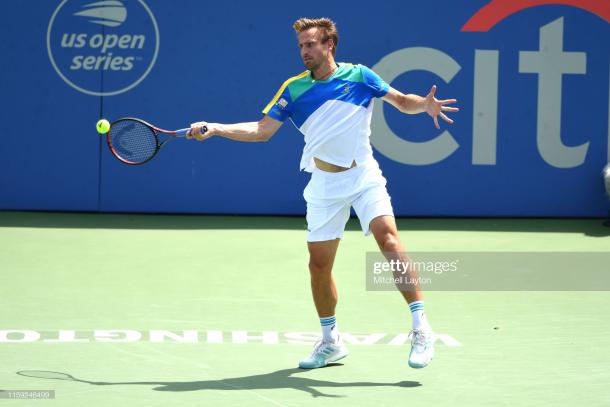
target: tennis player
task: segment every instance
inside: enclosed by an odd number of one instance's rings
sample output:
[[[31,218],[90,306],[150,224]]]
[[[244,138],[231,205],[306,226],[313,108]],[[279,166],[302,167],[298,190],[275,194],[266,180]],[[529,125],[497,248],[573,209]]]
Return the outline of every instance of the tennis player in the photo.
[[[374,72],[364,65],[334,62],[339,38],[335,23],[327,18],[301,18],[294,23],[293,27],[297,34],[300,55],[307,70],[286,80],[262,112],[265,116],[258,122],[227,124],[203,122],[192,123],[189,137],[201,141],[214,136],[222,136],[236,141],[257,142],[269,140],[288,118],[304,135],[305,144],[299,168],[313,174],[303,194],[307,204],[309,266],[313,299],[321,324],[322,338],[315,346],[311,355],[299,363],[300,368],[318,368],[348,356],[348,350],[341,338],[335,313],[338,298],[332,270],[336,252],[353,206],[365,235],[373,234],[380,249],[389,260],[399,260],[405,264],[408,260],[397,230],[390,198],[386,189],[386,181],[373,155],[369,139],[371,118],[374,98],[382,98],[403,113],[414,114],[425,112],[432,117],[435,125],[439,129],[438,116],[450,124],[454,122],[443,112],[457,112],[458,108],[445,105],[457,103],[455,99],[436,100],[434,86],[426,97],[403,93],[389,86]],[[434,355],[434,334],[425,314],[423,296],[418,287],[401,291],[409,306],[412,317],[411,346],[408,363],[413,369],[426,367]],[[411,279],[417,279],[416,270],[410,270],[408,274]],[[204,125],[209,129],[204,135],[200,133],[199,128]]]

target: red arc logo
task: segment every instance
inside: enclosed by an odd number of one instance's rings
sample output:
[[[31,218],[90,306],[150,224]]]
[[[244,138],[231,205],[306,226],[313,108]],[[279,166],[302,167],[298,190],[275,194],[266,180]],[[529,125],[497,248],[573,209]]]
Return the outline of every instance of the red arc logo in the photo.
[[[566,5],[576,7],[590,12],[610,23],[610,1],[602,0],[492,0],[472,16],[461,29],[462,32],[487,32],[501,21],[511,15],[528,8],[546,5]]]

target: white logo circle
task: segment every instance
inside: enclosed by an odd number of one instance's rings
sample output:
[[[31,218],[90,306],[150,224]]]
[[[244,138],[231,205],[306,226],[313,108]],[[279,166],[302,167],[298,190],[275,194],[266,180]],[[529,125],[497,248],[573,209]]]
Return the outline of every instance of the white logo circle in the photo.
[[[60,68],[52,47],[52,30],[57,17],[64,6],[70,1],[74,2],[74,0],[63,0],[53,12],[48,26],[46,38],[48,55],[52,66],[65,83],[78,91],[91,96],[114,96],[128,91],[136,86],[144,80],[153,68],[158,55],[160,39],[159,30],[155,17],[150,9],[143,0],[137,0],[150,19],[154,32],[155,46],[150,62],[143,73],[126,85],[118,88],[106,91],[98,91],[90,89],[73,79],[68,78],[68,74]],[[81,7],[85,10],[71,14],[85,21],[88,17],[87,23],[110,28],[119,27],[124,23],[127,17],[127,9],[120,0],[112,1],[92,2]],[[105,56],[98,56],[94,71],[108,70],[110,66],[112,71],[127,71],[132,70],[135,60],[141,63],[142,57],[132,57],[127,65],[127,58],[113,57],[125,62],[123,68],[115,68],[115,61],[111,60],[112,52]],[[80,39],[78,34],[72,34],[72,41],[71,48],[75,44],[82,47],[88,43],[91,48],[102,49],[101,54],[107,53],[107,37],[102,34],[93,35],[90,41],[86,41],[86,34],[82,33]],[[113,39],[117,38],[113,46],[121,48],[128,48],[129,46],[124,39],[129,39],[124,36],[120,37],[121,41],[118,41],[118,36],[114,35]],[[108,58],[103,67],[99,61]],[[143,46],[145,38],[141,38],[140,50]],[[63,48],[66,33],[60,42]],[[79,67],[84,66],[82,59],[78,61]],[[133,49],[136,45],[131,43]]]

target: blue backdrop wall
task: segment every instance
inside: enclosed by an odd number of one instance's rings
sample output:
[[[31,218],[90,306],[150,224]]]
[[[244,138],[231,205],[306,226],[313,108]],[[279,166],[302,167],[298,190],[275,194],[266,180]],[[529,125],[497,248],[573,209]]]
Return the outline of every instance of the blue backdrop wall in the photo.
[[[385,1],[376,3],[354,0],[347,9],[344,2],[313,0],[306,3],[230,1],[97,0],[33,1],[4,0],[3,7],[8,23],[0,26],[0,104],[0,209],[263,214],[304,214],[302,191],[309,177],[297,168],[304,139],[288,121],[268,143],[239,143],[216,137],[203,143],[174,140],[149,165],[127,167],[113,158],[93,127],[98,118],[142,117],[164,128],[180,128],[198,120],[226,122],[255,121],[284,80],[303,71],[291,24],[301,16],[329,16],[337,22],[340,34],[337,60],[368,65],[401,92],[424,94],[436,83],[439,98],[457,97],[462,112],[453,115],[456,124],[436,130],[429,117],[403,115],[378,100],[372,124],[372,144],[385,176],[397,215],[414,216],[604,216],[608,207],[600,171],[610,157],[610,3],[599,1],[549,1],[539,0],[458,2],[447,0],[428,2]]]

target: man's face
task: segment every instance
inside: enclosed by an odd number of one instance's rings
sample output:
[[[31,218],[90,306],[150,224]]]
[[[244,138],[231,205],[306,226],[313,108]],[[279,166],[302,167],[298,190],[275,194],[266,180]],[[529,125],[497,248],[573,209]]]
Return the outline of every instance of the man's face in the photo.
[[[322,65],[332,51],[331,52],[332,44],[332,40],[328,40],[325,44],[321,42],[322,34],[317,27],[313,27],[298,34],[298,45],[300,49],[300,54],[304,64],[308,70],[314,71]]]

